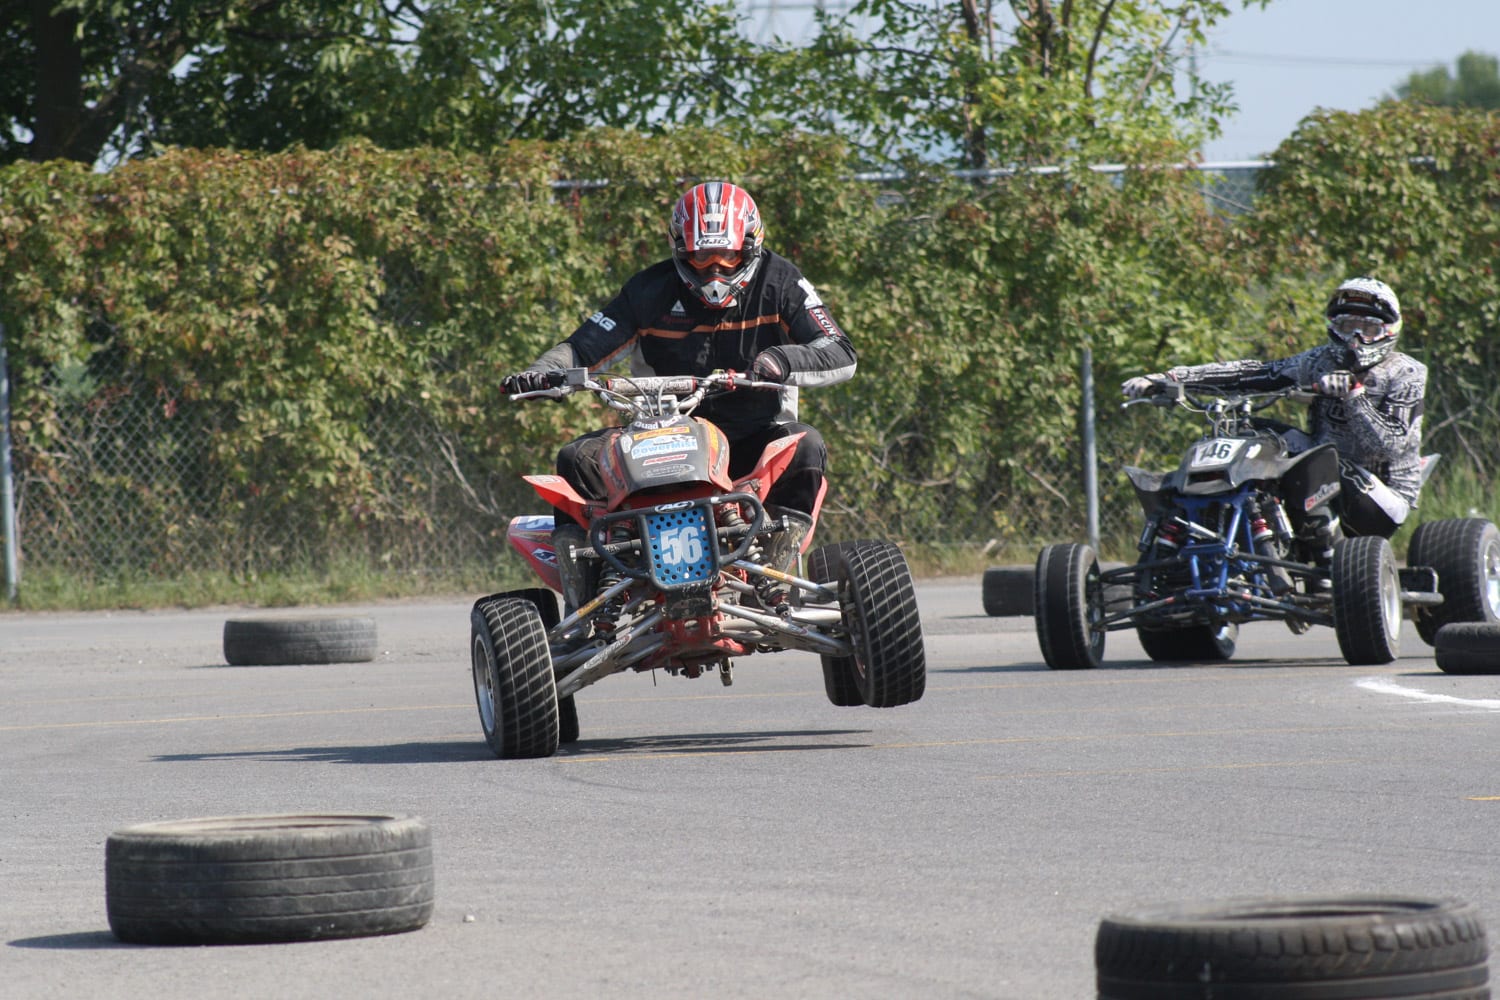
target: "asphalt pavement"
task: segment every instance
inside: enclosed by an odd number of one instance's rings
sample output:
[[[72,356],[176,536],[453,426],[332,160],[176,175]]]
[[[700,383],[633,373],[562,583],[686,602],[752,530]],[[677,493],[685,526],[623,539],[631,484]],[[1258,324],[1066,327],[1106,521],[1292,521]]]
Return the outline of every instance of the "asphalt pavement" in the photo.
[[[1153,665],[1128,633],[1111,633],[1103,669],[1054,673],[1041,662],[1029,619],[985,616],[978,578],[921,581],[918,591],[928,649],[928,692],[914,706],[882,711],[828,705],[816,656],[792,653],[753,657],[737,666],[734,685],[645,674],[611,677],[579,694],[582,739],[546,761],[497,761],[480,736],[468,664],[467,599],[320,609],[376,619],[381,649],[373,663],[230,668],[222,658],[222,622],[247,610],[0,615],[0,997],[175,997],[938,998],[1076,999],[1093,996],[1093,939],[1101,916],[1144,903],[1254,895],[1373,893],[1464,898],[1500,927],[1495,827],[1500,816],[1500,677],[1443,675],[1408,624],[1399,661],[1379,668],[1346,666],[1328,628],[1297,637],[1276,623],[1247,627],[1228,664]],[[117,943],[104,910],[103,845],[111,830],[148,820],[284,812],[415,813],[432,826],[438,905],[425,929],[389,937],[256,946],[152,947]]]

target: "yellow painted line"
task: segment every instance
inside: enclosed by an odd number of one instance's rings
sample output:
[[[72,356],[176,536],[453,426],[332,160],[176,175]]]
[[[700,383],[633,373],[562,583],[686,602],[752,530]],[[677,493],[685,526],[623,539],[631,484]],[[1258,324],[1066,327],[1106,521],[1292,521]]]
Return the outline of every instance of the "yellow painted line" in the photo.
[[[1315,759],[1299,761],[1259,762],[1248,762],[1177,767],[1165,767],[1114,769],[1065,769],[1008,774],[979,776],[978,780],[990,780],[994,781],[1036,778],[1117,776],[1153,774],[1191,773],[1205,771],[1219,771],[1342,765],[1367,763],[1369,758],[1343,758],[1339,759]]]
[[[600,763],[692,757],[745,756],[765,753],[797,751],[904,750],[978,746],[1079,743],[1152,739],[1195,738],[1220,738],[1228,736],[1346,732],[1367,732],[1377,728],[1388,732],[1389,725],[1332,727],[1320,726],[1188,731],[1121,732],[1097,734],[1046,736],[1017,736],[944,741],[885,743],[851,747],[848,743],[831,743],[826,747],[779,747],[773,744],[747,748],[633,752],[626,746],[608,754],[558,758],[561,763]],[[743,738],[754,738],[754,733],[746,733]],[[629,737],[618,741],[629,744]]]
[[[447,710],[474,707],[471,705],[429,705],[281,712],[194,716],[84,722],[0,726],[0,732],[19,732],[51,730],[102,728],[265,719],[311,717]]]
[[[1471,796],[1466,798],[1469,801],[1481,802],[1496,801],[1500,801],[1500,796]]]

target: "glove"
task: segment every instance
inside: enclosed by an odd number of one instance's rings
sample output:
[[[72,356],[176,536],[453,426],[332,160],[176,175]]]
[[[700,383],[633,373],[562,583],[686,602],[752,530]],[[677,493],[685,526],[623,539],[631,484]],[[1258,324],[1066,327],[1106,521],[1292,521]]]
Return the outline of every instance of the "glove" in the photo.
[[[769,349],[758,354],[751,365],[750,373],[753,378],[760,381],[784,382],[787,372],[785,362],[773,351]]]
[[[549,388],[548,377],[548,372],[528,369],[505,377],[501,383],[502,390],[507,394],[511,395],[542,390]]]
[[[1353,373],[1345,371],[1335,371],[1320,376],[1313,387],[1318,394],[1334,398],[1347,399],[1355,397],[1364,392],[1364,387]]]
[[[1156,373],[1148,375],[1132,377],[1122,382],[1122,392],[1127,399],[1136,399],[1145,397],[1155,394],[1159,388],[1159,383],[1167,377],[1161,373]]]

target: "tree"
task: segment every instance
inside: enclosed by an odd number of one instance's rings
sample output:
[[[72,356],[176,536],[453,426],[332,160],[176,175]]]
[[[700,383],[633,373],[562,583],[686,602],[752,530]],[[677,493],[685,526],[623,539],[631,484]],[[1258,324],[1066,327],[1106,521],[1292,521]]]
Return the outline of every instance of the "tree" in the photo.
[[[0,162],[61,158],[90,163],[149,152],[166,144],[278,150],[297,144],[322,149],[352,137],[367,137],[393,149],[424,145],[481,150],[513,138],[555,138],[594,124],[651,129],[685,118],[711,122],[741,86],[744,58],[730,3],[685,0],[253,0],[0,0]]]
[[[1468,50],[1456,60],[1456,75],[1449,72],[1448,67],[1438,66],[1426,71],[1413,73],[1395,89],[1396,98],[1445,107],[1465,107],[1486,110],[1500,109],[1500,60],[1495,56]]]
[[[1229,4],[1212,0],[1148,3],[1117,0],[963,0],[935,3],[924,0],[861,0],[845,15],[819,14],[819,36],[804,50],[782,49],[761,96],[789,126],[849,133],[876,163],[908,156],[950,156],[969,168],[1100,157],[1136,160],[1160,154],[1162,142],[1175,146],[1218,134],[1219,120],[1233,109],[1228,86],[1197,79],[1187,55],[1191,46],[1204,43],[1207,30],[1230,13]],[[1243,0],[1244,7],[1263,6],[1269,0]]]

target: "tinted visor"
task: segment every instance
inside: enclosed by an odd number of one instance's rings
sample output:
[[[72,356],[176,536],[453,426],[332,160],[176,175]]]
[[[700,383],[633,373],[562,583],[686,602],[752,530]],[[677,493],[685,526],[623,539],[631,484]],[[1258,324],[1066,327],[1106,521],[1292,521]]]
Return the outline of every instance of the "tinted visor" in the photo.
[[[732,272],[740,268],[744,259],[743,251],[724,248],[712,248],[695,250],[685,255],[686,262],[694,269],[699,271],[716,270],[727,272]]]
[[[1356,339],[1365,344],[1376,343],[1388,337],[1388,327],[1380,318],[1353,314],[1336,315],[1330,319],[1330,327],[1339,338],[1347,342]]]

